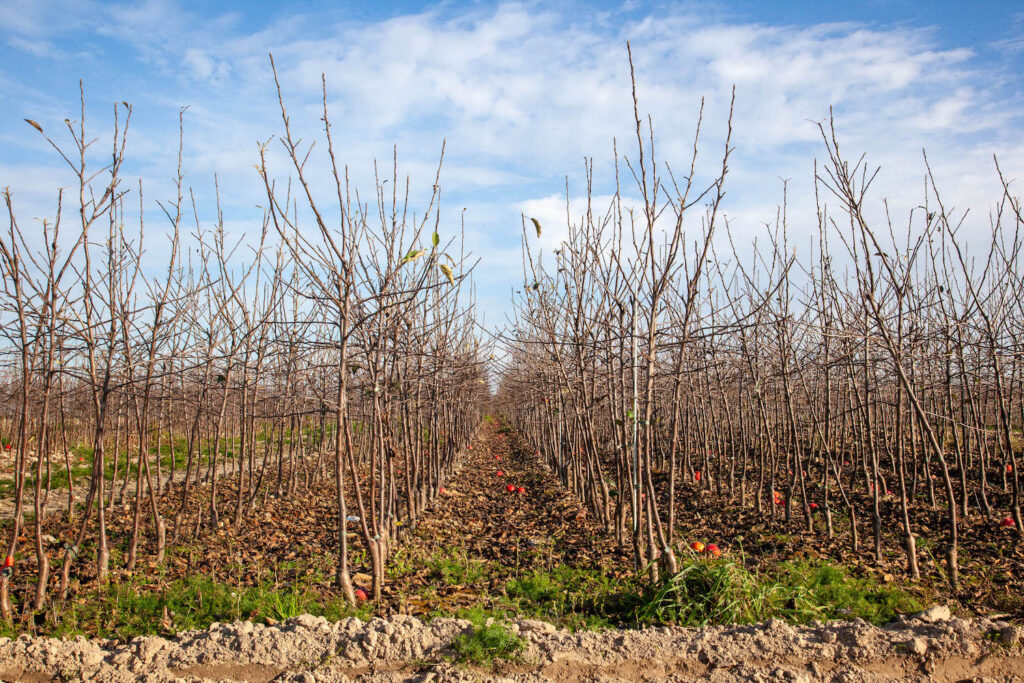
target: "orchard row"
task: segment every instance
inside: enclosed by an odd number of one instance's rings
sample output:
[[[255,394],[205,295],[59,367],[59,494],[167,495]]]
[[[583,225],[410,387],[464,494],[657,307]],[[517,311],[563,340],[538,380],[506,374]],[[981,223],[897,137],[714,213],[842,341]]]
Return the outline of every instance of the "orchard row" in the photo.
[[[321,148],[328,150],[327,178],[308,179],[308,146],[294,140],[282,97],[280,142],[286,164],[274,169],[264,144],[258,168],[265,195],[262,229],[235,244],[228,237],[218,199],[214,223],[202,221],[181,167],[183,140],[179,140],[176,198],[161,204],[160,227],[144,226],[142,188],[123,178],[131,109],[126,103],[115,108],[112,158],[94,168],[83,94],[81,116],[58,135],[30,121],[68,166],[71,188],[55,193],[55,213],[39,229],[26,223],[9,191],[5,195],[8,227],[0,239],[3,280],[0,302],[4,347],[0,439],[4,444],[4,566],[0,583],[0,610],[4,619],[58,618],[73,586],[164,563],[168,543],[184,542],[204,529],[245,526],[268,495],[285,498],[319,486],[337,496],[335,580],[350,602],[357,599],[350,575],[350,536],[369,557],[377,597],[399,525],[414,522],[440,487],[479,424],[488,390],[461,244],[440,228],[437,182],[425,206],[411,207],[395,168],[376,187],[373,204],[362,204],[347,182],[347,169],[337,164],[326,109]],[[127,537],[110,538],[111,515],[130,513]],[[166,258],[159,270],[147,265],[154,251]],[[289,183],[275,182],[274,172],[290,174]]]
[[[815,203],[799,221],[817,227],[811,250],[798,250],[790,240],[785,188],[777,219],[753,245],[734,240],[723,208],[730,155],[731,119],[720,156],[707,165],[695,142],[692,157],[671,166],[655,161],[654,134],[637,109],[633,155],[615,159],[616,190],[610,204],[598,204],[591,189],[579,219],[570,219],[566,241],[550,256],[531,246],[540,224],[524,224],[525,280],[505,343],[508,355],[498,398],[505,413],[620,543],[632,543],[637,567],[649,567],[652,576],[678,571],[677,551],[690,543],[678,533],[679,519],[694,514],[696,500],[711,495],[719,508],[754,509],[763,518],[830,539],[842,531],[854,552],[866,546],[880,564],[890,547],[904,555],[907,574],[918,579],[923,533],[942,550],[945,581],[958,586],[960,533],[980,520],[995,532],[1019,538],[1022,529],[1019,468],[1024,411],[1024,276],[1021,205],[996,163],[993,172],[1002,189],[988,215],[955,213],[943,201],[938,183],[924,159],[925,184],[918,208],[896,218],[873,186],[875,170],[842,154],[833,125],[820,125],[823,162],[814,169]],[[588,162],[588,188],[597,182]]]

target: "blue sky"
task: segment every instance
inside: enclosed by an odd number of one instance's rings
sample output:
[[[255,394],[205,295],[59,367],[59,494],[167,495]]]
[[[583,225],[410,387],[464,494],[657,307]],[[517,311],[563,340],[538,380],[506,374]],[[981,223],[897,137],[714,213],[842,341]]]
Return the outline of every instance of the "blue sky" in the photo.
[[[294,126],[309,140],[319,133],[320,73],[326,74],[334,130],[357,185],[371,193],[373,159],[389,164],[394,144],[418,202],[428,195],[443,140],[447,146],[442,177],[442,229],[454,235],[464,215],[468,245],[482,261],[475,282],[490,324],[498,324],[519,277],[519,215],[538,216],[547,228],[541,244],[550,250],[564,233],[566,181],[575,212],[584,191],[583,158],[594,157],[596,195],[607,196],[612,187],[612,139],[629,155],[632,118],[625,41],[633,45],[642,108],[652,114],[660,158],[680,167],[687,163],[700,99],[707,101],[700,172],[707,178],[719,161],[730,88],[736,84],[735,146],[726,205],[731,228],[741,240],[757,238],[781,201],[781,177],[790,179],[790,225],[796,242],[814,235],[812,168],[823,152],[814,122],[824,120],[833,105],[844,150],[882,166],[876,198],[888,197],[897,210],[920,203],[923,168],[920,151],[925,147],[949,204],[970,209],[980,231],[998,194],[992,154],[1012,178],[1024,175],[1024,6],[1017,2],[912,2],[908,0],[865,0],[861,2],[537,3],[346,4],[327,2],[177,2],[170,0],[118,4],[81,0],[8,0],[0,6],[0,186],[10,186],[23,224],[52,214],[56,188],[74,180],[23,118],[32,118],[59,137],[62,120],[78,116],[78,78],[85,83],[88,121],[107,153],[112,105],[125,99],[135,106],[126,173],[143,178],[150,230],[160,230],[155,200],[169,198],[176,153],[178,107],[186,105],[185,167],[204,222],[213,218],[213,175],[218,174],[226,223],[236,235],[258,229],[261,188],[255,172],[257,145],[282,131],[266,53],[274,52]],[[279,155],[271,159],[282,180],[289,171]]]

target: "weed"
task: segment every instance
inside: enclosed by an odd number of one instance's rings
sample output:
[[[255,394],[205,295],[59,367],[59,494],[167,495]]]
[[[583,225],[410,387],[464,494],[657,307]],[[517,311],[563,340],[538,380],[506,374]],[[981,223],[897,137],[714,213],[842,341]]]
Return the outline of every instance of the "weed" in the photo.
[[[471,632],[460,635],[452,644],[457,660],[491,666],[496,659],[507,660],[515,659],[525,647],[525,641],[502,623],[489,619],[484,621],[475,620]]]
[[[738,563],[728,560],[713,560],[695,559],[684,565],[678,573],[659,582],[646,591],[636,611],[636,620],[641,623],[673,623],[688,626],[704,626],[710,624],[749,623],[766,617],[771,588],[760,583],[754,575]]]
[[[666,578],[643,593],[634,614],[637,624],[670,623],[688,626],[701,626],[712,624],[747,623],[779,617],[797,623],[838,618],[861,618],[877,625],[893,621],[898,614],[921,609],[921,603],[901,587],[880,585],[872,578],[852,577],[846,568],[828,562],[794,561],[782,563],[769,573],[760,574],[735,560],[694,558],[685,564],[678,574]]]
[[[364,605],[353,609],[341,597],[324,597],[306,582],[295,581],[285,588],[266,582],[256,586],[246,587],[215,581],[205,576],[195,576],[161,586],[137,580],[114,581],[104,588],[82,594],[70,599],[50,635],[57,637],[84,634],[93,636],[126,638],[161,632],[165,607],[170,618],[172,631],[204,628],[213,623],[247,619],[255,621],[280,620],[307,613],[337,620],[348,616],[369,617],[371,607]],[[9,627],[2,627],[0,635],[17,636]]]
[[[487,568],[483,563],[471,560],[463,554],[453,557],[436,556],[427,561],[427,565],[430,571],[430,577],[434,580],[439,580],[449,585],[462,585],[471,584],[485,577],[488,573]]]

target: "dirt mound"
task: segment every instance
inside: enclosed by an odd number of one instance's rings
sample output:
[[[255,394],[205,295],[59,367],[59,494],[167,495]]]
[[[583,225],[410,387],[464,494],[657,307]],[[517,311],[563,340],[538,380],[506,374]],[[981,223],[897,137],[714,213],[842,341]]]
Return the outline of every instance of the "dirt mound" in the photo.
[[[0,639],[0,676],[3,680],[176,681],[254,681],[423,680],[550,680],[877,681],[899,679],[953,681],[967,680],[1023,681],[1024,659],[1020,645],[1022,628],[998,621],[950,619],[946,608],[935,608],[916,617],[879,628],[863,622],[838,622],[796,627],[777,620],[750,626],[712,627],[700,629],[654,628],[633,631],[563,632],[544,622],[521,620],[510,625],[526,642],[521,659],[490,670],[453,662],[451,645],[459,635],[473,631],[469,621],[441,618],[426,624],[410,616],[332,622],[305,614],[270,627],[242,622],[212,625],[206,630],[185,632],[176,638],[139,637],[127,642],[80,638],[68,640],[22,636],[15,640]]]

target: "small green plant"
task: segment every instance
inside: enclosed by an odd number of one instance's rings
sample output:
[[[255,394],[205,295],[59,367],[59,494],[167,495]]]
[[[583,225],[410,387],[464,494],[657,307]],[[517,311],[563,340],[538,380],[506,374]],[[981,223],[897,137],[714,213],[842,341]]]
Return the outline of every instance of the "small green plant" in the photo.
[[[307,581],[296,580],[284,586],[267,581],[255,586],[244,586],[216,581],[204,576],[195,576],[165,584],[158,584],[132,579],[111,583],[107,586],[81,594],[69,602],[59,621],[48,634],[57,637],[84,634],[92,636],[124,638],[207,627],[213,622],[281,620],[306,613],[337,620],[348,616],[369,617],[373,607],[365,603],[353,609],[340,597],[322,595]],[[17,637],[17,630],[0,625],[0,636]]]
[[[449,585],[462,585],[471,584],[485,577],[488,573],[487,568],[483,563],[469,559],[464,553],[453,557],[435,556],[426,562],[432,579],[442,581]]]
[[[769,600],[773,588],[760,583],[753,574],[740,564],[727,560],[692,559],[676,574],[660,581],[645,592],[636,611],[636,620],[641,623],[672,623],[688,626],[704,626],[712,624],[750,623],[767,617]]]
[[[778,615],[802,624],[813,619],[859,618],[878,624],[890,623],[901,613],[917,611],[923,607],[919,601],[898,585],[881,585],[872,577],[854,577],[842,566],[826,562],[793,561],[781,563],[775,576],[776,593],[773,597]]]
[[[822,561],[783,562],[771,571],[762,574],[730,559],[693,558],[674,576],[664,578],[641,595],[633,616],[637,624],[670,623],[688,626],[715,624],[750,623],[771,618],[782,618],[795,623],[838,618],[860,618],[876,624],[889,623],[899,614],[921,609],[921,603],[904,589],[894,585],[881,585],[873,578],[852,576],[845,567]]]
[[[475,624],[470,632],[460,635],[453,643],[452,647],[456,655],[456,660],[489,666],[493,665],[495,660],[514,660],[525,647],[525,641],[513,632],[504,624],[494,621]]]

